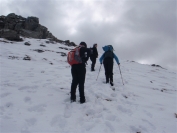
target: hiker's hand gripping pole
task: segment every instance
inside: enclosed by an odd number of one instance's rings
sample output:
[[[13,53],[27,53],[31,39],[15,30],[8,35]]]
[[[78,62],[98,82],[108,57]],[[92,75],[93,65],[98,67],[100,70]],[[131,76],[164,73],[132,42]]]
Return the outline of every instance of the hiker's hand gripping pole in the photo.
[[[124,85],[122,76],[120,68],[120,64],[119,66],[118,64],[120,72],[122,80],[123,85]]]
[[[101,63],[98,75],[97,76],[97,77],[96,82],[97,80],[101,69],[102,63]]]

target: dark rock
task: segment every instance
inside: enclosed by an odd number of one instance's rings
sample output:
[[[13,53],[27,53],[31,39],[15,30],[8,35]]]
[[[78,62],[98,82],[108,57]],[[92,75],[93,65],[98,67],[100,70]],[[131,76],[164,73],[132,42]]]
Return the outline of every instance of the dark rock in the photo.
[[[73,42],[72,43],[71,41],[70,46],[78,46]]]
[[[71,41],[68,40],[64,41],[66,44],[69,44],[70,42]]]
[[[150,65],[153,66],[157,66],[154,64]]]
[[[23,60],[31,60],[31,59],[27,54],[26,57],[23,58]]]
[[[23,29],[24,28],[24,24],[22,23],[17,23],[15,26],[14,30],[17,31],[19,31]]]
[[[39,53],[46,52],[43,50],[37,49],[33,51],[37,51]]]
[[[5,16],[0,16],[0,29],[3,29],[5,25]]]
[[[9,56],[8,60],[9,59],[13,59],[11,60],[15,59],[18,59],[19,61],[19,57],[15,56]]]
[[[63,56],[67,56],[67,54],[63,52],[57,52],[55,53],[60,53],[62,57]]]
[[[7,29],[2,29],[4,30],[0,30],[0,38],[5,38],[12,41],[22,41],[22,40],[19,35],[18,35],[16,31]]]
[[[39,25],[39,19],[36,17],[28,17],[25,22],[25,29],[27,30],[34,31]]]
[[[58,47],[61,49],[70,50],[68,48],[64,47]]]
[[[20,37],[19,36],[32,38],[41,39],[45,39],[50,38],[49,43],[55,44],[56,42],[61,43],[68,46],[77,46],[74,42],[70,42],[70,40],[63,41],[58,39],[50,33],[46,27],[39,24],[39,18],[31,16],[31,17],[24,18],[24,17],[15,14],[15,13],[11,13],[6,16],[0,16],[0,30],[4,30],[2,31],[0,31],[0,37],[9,39],[10,40],[17,41],[21,41]],[[6,30],[10,30],[7,34],[7,31]],[[5,31],[6,33],[2,32]],[[11,32],[13,33],[8,33]]]
[[[67,56],[65,52],[64,54],[62,51],[61,56]]]
[[[159,65],[154,64],[150,65],[154,67],[159,67],[165,69]]]
[[[42,34],[39,32],[32,31],[23,29],[21,30],[20,30],[19,34],[25,37],[30,37],[28,38],[32,37],[30,38],[36,38],[36,39],[40,38],[41,39],[42,38]]]
[[[32,45],[28,42],[23,43],[28,46]]]
[[[33,17],[24,18],[13,13],[11,13],[6,16],[0,16],[0,29],[8,29],[13,30],[19,34],[20,36],[27,37],[42,39],[52,38],[56,40],[58,39],[52,35],[48,30],[47,28],[39,24],[39,18],[35,17],[31,16]]]
[[[40,46],[45,47],[47,46],[41,44]]]

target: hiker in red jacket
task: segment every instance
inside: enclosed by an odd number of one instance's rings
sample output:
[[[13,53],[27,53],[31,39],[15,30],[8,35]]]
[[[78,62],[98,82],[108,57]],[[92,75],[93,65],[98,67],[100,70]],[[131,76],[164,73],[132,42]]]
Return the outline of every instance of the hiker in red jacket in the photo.
[[[70,98],[71,102],[75,102],[76,100],[76,91],[77,85],[79,85],[80,101],[80,103],[84,103],[86,101],[84,91],[84,87],[86,72],[86,62],[88,61],[90,54],[90,49],[87,48],[87,44],[85,42],[81,42],[79,46],[81,47],[80,50],[80,55],[82,62],[78,64],[73,64],[71,67],[72,80],[71,89],[71,96]]]

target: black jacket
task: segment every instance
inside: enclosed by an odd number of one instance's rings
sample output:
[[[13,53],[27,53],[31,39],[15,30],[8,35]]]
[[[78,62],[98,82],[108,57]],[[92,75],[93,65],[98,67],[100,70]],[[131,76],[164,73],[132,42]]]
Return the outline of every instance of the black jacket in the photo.
[[[96,47],[93,47],[92,50],[93,50],[93,54],[90,55],[91,58],[97,58],[98,56],[98,52]]]
[[[81,47],[80,50],[80,56],[82,60],[83,65],[84,64],[88,61],[90,54],[90,49],[89,49],[85,47]]]

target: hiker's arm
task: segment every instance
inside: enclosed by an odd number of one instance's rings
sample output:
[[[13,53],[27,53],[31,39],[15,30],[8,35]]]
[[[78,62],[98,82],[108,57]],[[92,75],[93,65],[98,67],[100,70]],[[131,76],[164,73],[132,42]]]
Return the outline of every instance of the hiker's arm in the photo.
[[[98,52],[96,47],[96,59],[98,56]]]
[[[91,52],[89,48],[86,48],[87,56],[88,57],[90,57],[90,54]]]
[[[119,66],[119,63],[120,65],[118,57],[114,54],[114,58]]]
[[[104,54],[100,57],[99,62],[100,60],[100,64],[102,64],[103,60]]]

